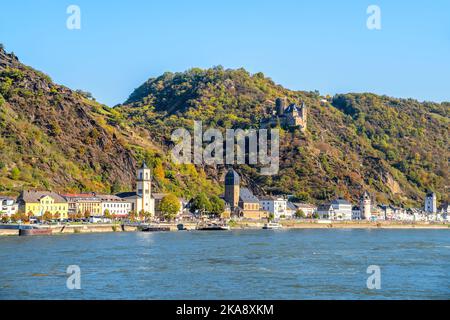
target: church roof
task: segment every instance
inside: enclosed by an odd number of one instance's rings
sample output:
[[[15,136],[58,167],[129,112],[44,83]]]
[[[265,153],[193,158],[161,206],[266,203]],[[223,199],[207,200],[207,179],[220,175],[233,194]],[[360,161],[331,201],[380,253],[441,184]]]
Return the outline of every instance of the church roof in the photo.
[[[345,205],[350,205],[350,204],[347,200],[340,198],[335,200],[334,201],[333,199],[332,204]]]
[[[146,162],[144,161],[142,165],[141,169],[148,169]]]
[[[225,185],[239,185],[240,183],[240,177],[238,173],[233,169],[230,169],[227,173],[225,177]]]
[[[119,198],[142,198],[135,192],[124,192],[116,194]]]
[[[242,188],[240,189],[240,193],[239,195],[240,201],[247,203],[259,203],[259,199],[255,196],[253,194],[248,188]]]

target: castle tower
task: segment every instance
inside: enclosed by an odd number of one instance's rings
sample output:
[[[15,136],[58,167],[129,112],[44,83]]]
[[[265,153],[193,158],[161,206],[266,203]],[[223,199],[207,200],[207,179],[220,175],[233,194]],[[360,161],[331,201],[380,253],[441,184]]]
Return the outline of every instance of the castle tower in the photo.
[[[432,213],[437,213],[437,203],[436,194],[433,192],[429,192],[431,193],[428,193],[425,199],[425,212]]]
[[[152,205],[151,192],[151,170],[147,166],[145,162],[144,162],[141,168],[137,170],[136,185],[136,194],[142,198],[137,200],[138,203],[136,207],[139,213],[142,209],[145,212],[149,212],[153,214],[154,209]]]
[[[303,123],[302,127],[302,131],[305,131],[307,127],[307,108],[304,102],[302,104],[301,111],[301,115]]]
[[[372,219],[371,218],[371,199],[369,193],[366,191],[365,191],[360,200],[360,205],[361,219],[368,220]]]
[[[284,98],[277,98],[276,101],[275,110],[276,108],[276,113],[278,116],[282,116],[284,114],[285,106],[286,108],[286,103]]]
[[[236,171],[232,169],[230,169],[227,173],[225,177],[225,201],[230,204],[232,210],[238,206],[240,190],[240,178]]]

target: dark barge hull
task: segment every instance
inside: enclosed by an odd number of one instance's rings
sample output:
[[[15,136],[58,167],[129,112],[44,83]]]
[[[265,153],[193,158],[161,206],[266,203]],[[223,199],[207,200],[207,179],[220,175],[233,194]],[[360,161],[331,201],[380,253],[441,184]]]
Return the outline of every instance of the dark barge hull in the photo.
[[[170,227],[146,227],[148,228],[144,228],[140,231],[145,232],[165,232],[170,231]]]
[[[48,228],[49,229],[19,229],[19,236],[29,236],[46,235],[52,235],[52,229]]]

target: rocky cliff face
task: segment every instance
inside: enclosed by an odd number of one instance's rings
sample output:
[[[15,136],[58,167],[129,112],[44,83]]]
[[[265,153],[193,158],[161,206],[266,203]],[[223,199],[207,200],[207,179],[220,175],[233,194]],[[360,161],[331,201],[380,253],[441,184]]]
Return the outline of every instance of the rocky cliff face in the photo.
[[[3,191],[16,190],[22,186],[31,188],[80,189],[91,189],[108,191],[115,182],[125,185],[131,184],[133,174],[136,162],[131,153],[120,139],[121,134],[107,124],[107,108],[63,86],[54,84],[48,76],[20,63],[13,54],[7,54],[4,50],[0,50],[0,129],[2,150],[0,156],[1,167],[0,186]],[[102,109],[106,110],[105,115],[98,114]]]

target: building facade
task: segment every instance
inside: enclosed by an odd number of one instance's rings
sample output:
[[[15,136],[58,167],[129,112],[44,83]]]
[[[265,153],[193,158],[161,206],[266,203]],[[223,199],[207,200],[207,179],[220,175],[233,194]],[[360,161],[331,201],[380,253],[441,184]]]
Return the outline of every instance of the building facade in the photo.
[[[59,213],[60,219],[68,219],[68,203],[66,199],[59,194],[54,192],[44,191],[23,191],[18,199],[19,210],[25,213],[30,213],[36,217],[40,217],[44,215],[44,213],[49,212],[54,216]]]
[[[317,212],[319,216],[319,219],[328,219],[333,220],[335,216],[335,212],[333,206],[330,204],[322,204],[324,205],[319,205],[317,209]]]
[[[311,218],[317,211],[318,207],[312,204],[306,203],[292,203],[296,206],[297,210],[301,210],[307,216],[305,217]]]
[[[246,188],[241,188],[240,191],[238,209],[237,209],[239,217],[250,219],[262,219],[267,217],[267,213],[261,210],[260,209],[260,203],[258,198],[252,193],[250,189]]]
[[[282,217],[288,217],[287,206],[287,200],[283,198],[279,197],[266,196],[264,197],[260,197],[259,200],[261,210],[266,211],[272,214],[273,214],[276,219],[280,219]]]
[[[334,220],[351,220],[352,218],[352,205],[347,200],[339,198],[331,202],[331,206],[333,207],[334,213]]]
[[[17,213],[19,209],[19,207],[15,200],[10,198],[0,198],[0,217],[4,215],[9,216],[9,217]]]
[[[126,217],[132,211],[131,207],[131,203],[117,196],[113,195],[99,195],[101,203],[101,216],[103,216],[107,213],[114,217]]]
[[[84,193],[80,194],[64,194],[62,195],[66,200],[68,204],[68,211],[69,215],[79,214],[85,216],[87,215],[92,216],[100,216],[102,213],[102,207],[100,198],[94,193]]]

